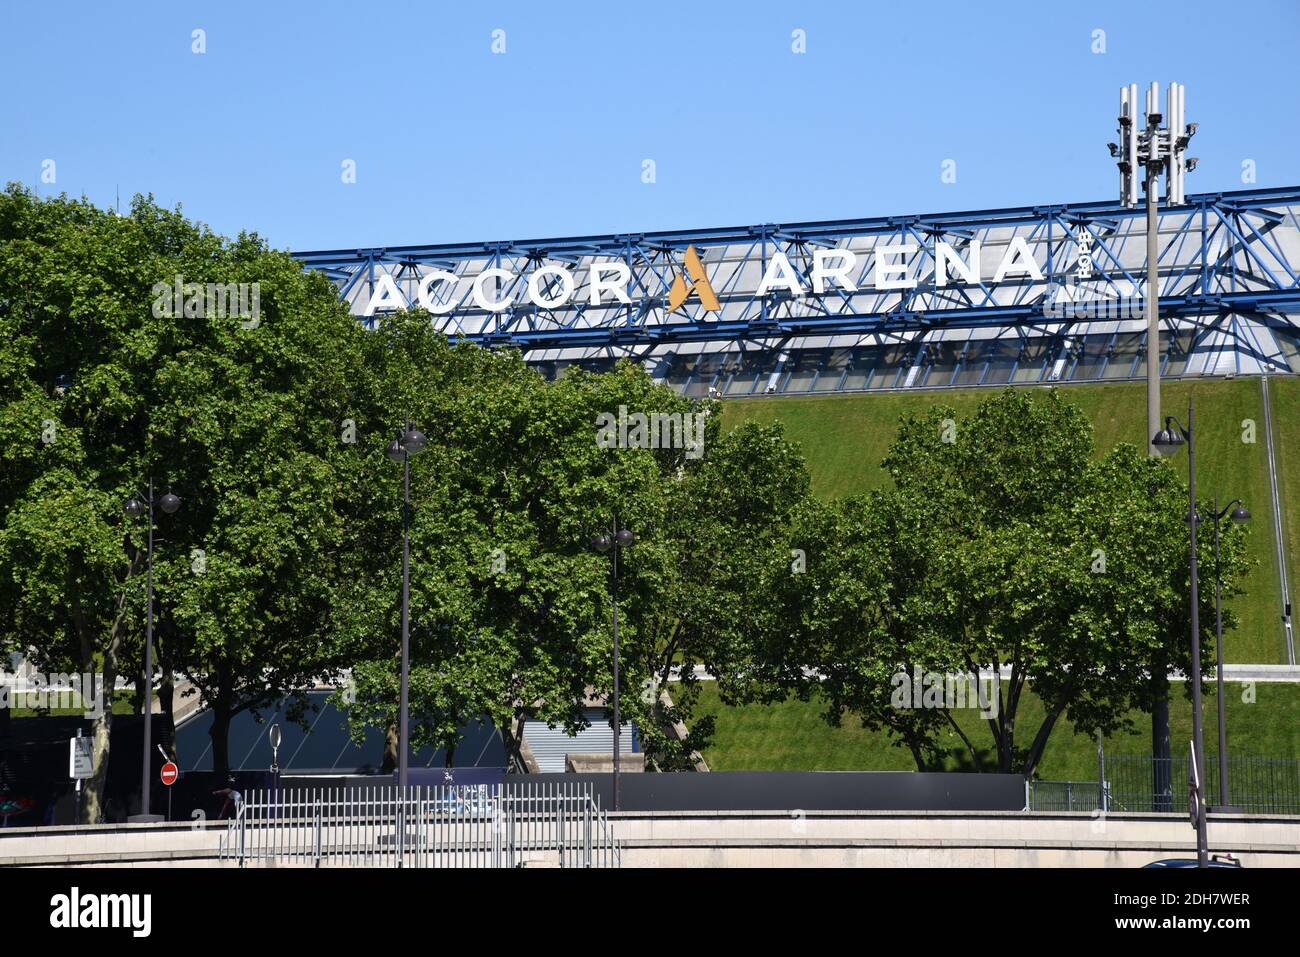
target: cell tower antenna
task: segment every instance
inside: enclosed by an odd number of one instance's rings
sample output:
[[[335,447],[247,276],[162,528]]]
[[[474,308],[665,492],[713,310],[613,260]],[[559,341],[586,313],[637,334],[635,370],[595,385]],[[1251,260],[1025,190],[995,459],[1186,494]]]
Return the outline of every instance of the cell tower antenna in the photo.
[[[1184,179],[1187,171],[1195,168],[1196,159],[1185,156],[1187,146],[1198,126],[1184,122],[1184,86],[1172,81],[1166,90],[1165,109],[1161,112],[1159,83],[1152,82],[1146,92],[1145,125],[1140,127],[1137,113],[1138,89],[1136,83],[1125,86],[1120,90],[1119,143],[1108,144],[1111,155],[1115,157],[1120,174],[1120,202],[1127,208],[1138,207],[1138,169],[1144,168],[1143,184],[1146,191],[1147,263],[1146,316],[1147,320],[1148,452],[1156,454],[1149,441],[1161,428],[1159,397],[1160,352],[1159,345],[1159,305],[1157,229],[1158,211],[1158,180],[1163,174],[1166,205],[1173,206],[1185,205]]]
[[[1195,167],[1196,160],[1185,156],[1186,147],[1198,126],[1185,123],[1183,88],[1177,81],[1168,84],[1165,113],[1160,113],[1159,84],[1153,82],[1147,90],[1145,128],[1139,128],[1137,113],[1137,84],[1122,87],[1119,121],[1119,143],[1107,144],[1120,170],[1120,202],[1126,209],[1138,207],[1138,168],[1145,167],[1147,288],[1145,297],[1147,397],[1147,442],[1149,455],[1159,454],[1151,441],[1161,429],[1160,379],[1161,363],[1159,306],[1158,179],[1164,173],[1166,205],[1175,206],[1185,205],[1184,174]],[[1168,712],[1168,683],[1165,676],[1156,674],[1163,667],[1158,660],[1152,672],[1152,716],[1153,786],[1158,810],[1172,809],[1171,757]]]

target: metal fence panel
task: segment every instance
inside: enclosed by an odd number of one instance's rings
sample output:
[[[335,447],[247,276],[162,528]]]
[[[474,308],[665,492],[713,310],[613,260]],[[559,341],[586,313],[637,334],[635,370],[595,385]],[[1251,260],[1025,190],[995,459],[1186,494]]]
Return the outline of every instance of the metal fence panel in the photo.
[[[1156,759],[1148,755],[1124,756],[1107,755],[1105,759],[1105,781],[1034,781],[1030,783],[1030,809],[1040,811],[1093,811],[1103,807],[1110,811],[1161,812],[1187,813],[1189,795],[1188,778],[1190,758]],[[1227,759],[1228,783],[1228,805],[1248,813],[1281,814],[1300,814],[1300,759],[1232,756]],[[1214,755],[1207,755],[1204,794],[1208,807],[1220,806],[1218,761]],[[1157,793],[1156,781],[1162,782],[1161,790]]]
[[[246,865],[329,867],[515,867],[530,863],[575,867],[619,867],[620,856],[613,829],[588,785],[522,782],[511,784],[398,788],[394,786],[254,790],[241,802],[222,842],[221,857]]]

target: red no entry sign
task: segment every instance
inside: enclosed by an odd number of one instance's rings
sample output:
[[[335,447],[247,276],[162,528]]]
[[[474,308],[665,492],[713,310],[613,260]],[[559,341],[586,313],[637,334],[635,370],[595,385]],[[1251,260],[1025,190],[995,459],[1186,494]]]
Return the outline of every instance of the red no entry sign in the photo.
[[[162,767],[160,773],[160,777],[162,784],[169,787],[173,785],[177,779],[179,774],[177,765],[169,760]]]

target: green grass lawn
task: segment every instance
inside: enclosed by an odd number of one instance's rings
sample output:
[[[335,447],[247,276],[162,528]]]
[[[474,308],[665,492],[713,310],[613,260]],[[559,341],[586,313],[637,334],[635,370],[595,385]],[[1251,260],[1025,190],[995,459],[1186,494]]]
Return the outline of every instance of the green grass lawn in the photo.
[[[1222,503],[1241,497],[1252,513],[1248,550],[1255,564],[1245,583],[1246,593],[1232,604],[1242,623],[1225,637],[1225,659],[1241,663],[1282,663],[1286,661],[1281,599],[1276,568],[1273,517],[1268,477],[1261,387],[1259,378],[1174,380],[1163,384],[1164,409],[1186,422],[1188,396],[1195,396],[1198,496],[1219,495]],[[989,389],[952,391],[742,399],[723,402],[724,427],[746,422],[782,422],[789,436],[802,444],[817,495],[833,497],[869,490],[887,480],[879,465],[893,440],[900,414],[939,404],[955,407],[959,417],[971,413],[980,401],[994,394]],[[1125,441],[1141,446],[1145,443],[1145,384],[1140,382],[1062,386],[1062,392],[1088,415],[1094,426],[1094,440],[1100,454]],[[1272,379],[1273,417],[1284,513],[1300,500],[1300,381]],[[1292,577],[1300,573],[1300,521],[1290,521],[1287,547]],[[1256,424],[1256,442],[1243,442],[1243,421],[1249,419]],[[1212,581],[1212,567],[1202,580]],[[1176,459],[1185,470],[1185,456]]]
[[[1300,517],[1295,512],[1300,506],[1300,380],[1271,378],[1269,386],[1272,397],[1273,428],[1282,514],[1283,535],[1292,603],[1296,602],[1295,584],[1300,576]]]
[[[823,706],[817,701],[729,707],[721,703],[713,682],[704,682],[696,716],[713,713],[718,721],[715,741],[703,755],[713,770],[916,770],[909,751],[893,745],[887,734],[864,731],[850,715],[839,728],[830,728],[822,719]],[[1257,683],[1254,703],[1243,702],[1243,685],[1228,683],[1226,704],[1229,754],[1271,757],[1300,757],[1300,686],[1280,683]],[[1071,724],[1062,718],[1052,732],[1038,776],[1046,780],[1090,780],[1096,777],[1096,740],[1075,733]],[[1138,755],[1151,753],[1149,715],[1136,711],[1130,715],[1135,727],[1131,733],[1119,734],[1103,742],[1107,755]],[[1170,704],[1171,738],[1175,755],[1185,752],[1191,736],[1191,707],[1177,684]],[[991,735],[977,711],[957,711],[963,730],[979,748],[991,748]],[[1204,700],[1204,730],[1207,754],[1217,753],[1217,703],[1211,686]],[[1019,710],[1017,725],[1028,738],[1035,734],[1043,713],[1039,700],[1031,695]],[[961,739],[951,731],[943,743],[952,749],[952,754],[965,756]],[[970,765],[954,759],[948,765],[953,770]]]
[[[25,694],[18,696],[18,702],[23,706],[15,706],[12,711],[13,717],[18,718],[53,716],[83,716],[84,710],[80,705],[80,698],[75,694],[71,696],[71,703],[75,706],[68,708],[48,708],[42,709],[30,708],[25,705],[27,698]],[[129,690],[119,690],[114,694],[112,709],[113,715],[131,715],[136,713],[134,692]]]

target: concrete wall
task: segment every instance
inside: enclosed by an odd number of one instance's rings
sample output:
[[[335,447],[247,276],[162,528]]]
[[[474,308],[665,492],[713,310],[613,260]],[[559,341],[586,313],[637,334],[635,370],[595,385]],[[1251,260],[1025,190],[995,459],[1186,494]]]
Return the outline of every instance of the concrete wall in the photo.
[[[1185,816],[1114,813],[1102,820],[1085,813],[963,812],[625,812],[612,816],[625,867],[869,866],[984,867],[1137,867],[1161,858],[1194,856],[1194,834]],[[227,826],[215,821],[204,826],[139,824],[0,829],[0,866],[221,866],[216,857]],[[1210,851],[1233,853],[1247,867],[1300,866],[1300,817],[1236,815],[1210,817]]]
[[[1051,814],[1015,812],[792,812],[784,816],[767,812],[663,812],[646,814],[626,812],[613,816],[616,836],[623,848],[623,867],[867,866],[880,867],[1137,867],[1161,858],[1195,856],[1195,835],[1185,816],[1114,813],[1102,820],[1084,812]],[[1231,852],[1247,867],[1300,865],[1300,817],[1236,815],[1210,818],[1209,835],[1211,853]]]
[[[0,829],[0,867],[90,865],[125,867],[138,866],[217,866],[219,849],[227,828],[226,822],[214,822],[195,827],[189,824],[116,824]]]

